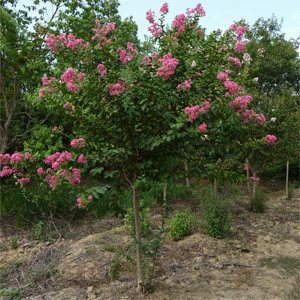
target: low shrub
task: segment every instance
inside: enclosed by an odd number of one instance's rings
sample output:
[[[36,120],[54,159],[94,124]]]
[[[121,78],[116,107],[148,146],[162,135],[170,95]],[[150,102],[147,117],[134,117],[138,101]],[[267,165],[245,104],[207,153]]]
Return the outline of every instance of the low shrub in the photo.
[[[170,237],[175,241],[180,239],[181,238],[192,234],[194,230],[196,230],[198,226],[198,222],[196,218],[196,217],[191,214],[191,209],[189,208],[185,208],[187,209],[183,212],[175,211],[175,216],[171,219],[169,221]]]
[[[223,238],[229,231],[232,225],[231,216],[231,204],[227,198],[223,198],[219,196],[216,201],[214,198],[214,193],[212,189],[205,189],[203,194],[200,200],[200,205],[203,215],[203,221],[201,222],[201,226],[205,232],[212,236],[216,238]]]
[[[250,211],[257,213],[262,213],[265,211],[266,207],[266,194],[263,192],[259,190],[256,193],[254,199],[252,196],[250,199]]]

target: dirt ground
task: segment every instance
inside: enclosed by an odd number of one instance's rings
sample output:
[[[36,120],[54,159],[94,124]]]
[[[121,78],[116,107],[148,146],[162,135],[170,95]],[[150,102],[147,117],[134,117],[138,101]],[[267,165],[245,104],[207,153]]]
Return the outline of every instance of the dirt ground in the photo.
[[[118,246],[128,249],[132,239],[119,219],[107,218],[93,223],[82,225],[71,238],[60,238],[51,242],[42,242],[30,240],[26,232],[14,234],[18,239],[18,247],[12,250],[10,246],[12,236],[5,235],[0,241],[0,299],[53,300],[114,299],[118,300],[125,299],[185,299],[246,299],[273,300],[300,299],[300,261],[300,223],[299,219],[300,189],[295,189],[293,198],[289,200],[285,198],[283,190],[268,194],[267,209],[262,215],[248,211],[249,197],[245,196],[235,201],[233,213],[233,224],[230,235],[223,239],[216,239],[204,233],[200,228],[191,235],[174,243],[167,234],[160,252],[161,256],[154,281],[154,292],[143,295],[136,294],[136,280],[134,272],[125,258],[121,258],[121,271],[119,280],[112,280],[110,270],[112,259]],[[153,221],[157,222],[160,218],[159,211],[152,210]],[[177,202],[172,209],[183,209],[186,203]],[[194,213],[199,216],[197,209]]]

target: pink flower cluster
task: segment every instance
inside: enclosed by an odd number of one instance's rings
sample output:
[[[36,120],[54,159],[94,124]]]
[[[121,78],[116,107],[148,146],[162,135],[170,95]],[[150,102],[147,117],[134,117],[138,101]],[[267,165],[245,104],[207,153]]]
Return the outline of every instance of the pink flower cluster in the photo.
[[[86,163],[87,161],[87,159],[83,156],[85,155],[81,154],[78,159],[78,163]]]
[[[67,83],[67,88],[73,92],[80,89],[80,85],[74,85],[73,83],[76,79],[76,75],[75,71],[71,68],[68,68],[63,74],[61,77],[62,83]],[[83,73],[79,73],[78,76],[81,80],[81,78],[86,75]]]
[[[231,93],[233,97],[237,95],[236,93],[241,90],[242,92],[243,90],[243,88],[239,87],[238,84],[237,84],[229,79],[227,74],[229,74],[232,72],[229,70],[225,70],[225,72],[223,72],[217,76],[217,78],[224,82],[224,86],[229,89],[229,92],[226,92],[225,95],[226,97],[230,96]]]
[[[201,3],[198,3],[196,6],[196,8],[190,10],[189,7],[186,11],[186,15],[187,13],[188,17],[192,17],[193,13],[196,16],[205,16],[206,14],[206,13],[201,5]]]
[[[180,89],[184,90],[184,91],[191,88],[192,81],[190,78],[189,80],[185,80],[183,83],[178,85],[177,88]]]
[[[241,68],[242,65],[239,59],[238,58],[228,57],[228,60],[233,60],[233,64],[237,66],[239,68]]]
[[[4,166],[2,170],[0,175],[2,176],[0,177],[9,176],[12,174],[13,170],[8,166]]]
[[[77,197],[78,207],[78,208],[82,208],[82,204],[81,203],[82,199],[79,197],[78,199]]]
[[[150,11],[147,11],[146,14],[146,19],[151,23],[155,22],[154,21],[154,14],[155,14],[153,10],[153,13],[150,9]]]
[[[19,153],[16,153],[12,154],[10,161],[11,163],[22,162],[23,162],[24,155]]]
[[[179,32],[183,32],[185,28],[187,18],[186,17],[184,14],[181,14],[177,16],[174,20],[171,25],[171,27],[177,28],[178,33]]]
[[[175,58],[172,58],[172,54],[170,51],[168,54],[164,55],[162,59],[159,59],[159,60],[162,64],[163,65],[159,68],[158,69],[156,74],[161,76],[166,79],[168,79],[175,71],[176,67],[179,63],[179,60]]]
[[[236,98],[235,100],[228,104],[231,108],[234,108],[239,110],[240,111],[244,110],[248,107],[246,106],[254,99],[250,96],[248,95],[244,95]]]
[[[266,144],[270,145],[274,145],[276,140],[277,140],[277,137],[273,135],[266,135],[265,140],[267,140]]]
[[[67,181],[68,179],[69,183],[75,186],[75,185],[79,185],[81,181],[80,179],[81,179],[80,169],[74,168],[72,170],[72,174],[71,174],[67,176]]]
[[[124,81],[120,81],[114,85],[111,85],[111,84],[107,86],[109,88],[110,94],[111,95],[113,96],[114,95],[120,96],[120,91],[122,91],[126,92],[125,83]]]
[[[79,75],[77,75],[80,81],[82,81],[83,77],[87,74],[81,72],[79,73],[77,74]]]
[[[112,41],[112,37],[109,39],[107,39],[106,35],[112,31],[115,31],[115,22],[112,22],[107,25],[104,25],[103,28],[98,20],[96,20],[96,28],[93,29],[94,33],[95,31],[95,36],[92,37],[92,40],[95,40],[97,36],[99,39],[98,47],[101,49],[103,45],[107,43]]]
[[[207,109],[211,108],[210,107],[210,105],[209,101],[205,101],[202,105],[203,106],[199,109],[199,113],[200,112],[203,114],[205,114]]]
[[[78,138],[80,139],[75,139],[71,141],[70,145],[75,148],[77,147],[80,148],[84,146],[85,142],[86,141],[82,138]]]
[[[11,157],[10,154],[6,153],[8,154],[0,154],[0,164],[6,165],[4,164],[6,164],[10,161]]]
[[[240,41],[241,40],[243,36],[246,32],[248,28],[248,26],[243,26],[245,27],[241,26],[237,27],[237,25],[236,24],[232,24],[230,28],[230,30],[238,34],[236,38],[237,41]]]
[[[51,166],[53,170],[57,170],[60,165],[64,165],[66,161],[66,160],[71,161],[73,160],[72,154],[70,152],[66,151],[62,153],[58,152],[56,152],[56,153],[46,158],[44,161],[46,164],[51,165]]]
[[[160,9],[160,13],[165,14],[167,14],[169,11],[168,7],[169,5],[166,1]]]
[[[89,47],[89,42],[84,45],[83,44],[84,40],[82,39],[76,39],[74,35],[71,33],[66,37],[65,33],[61,33],[61,35],[57,35],[56,38],[54,34],[49,34],[48,32],[47,37],[49,37],[45,39],[46,42],[48,47],[55,53],[59,52],[59,48],[63,48],[64,49],[69,48],[73,50],[76,53],[85,47]]]
[[[104,78],[104,77],[107,72],[107,68],[105,68],[105,66],[103,64],[99,64],[97,67],[98,70],[102,70],[104,71],[100,72],[100,77],[103,78]]]
[[[19,184],[23,185],[22,186],[30,181],[30,179],[28,178],[22,178],[17,180]]]
[[[199,109],[199,105],[197,105],[193,107],[186,107],[185,110],[185,114],[188,114],[186,115],[190,114],[189,119],[190,122],[193,122],[197,117],[197,110]]]
[[[259,181],[260,180],[259,177],[255,178],[256,177],[250,177],[250,180],[253,181]]]
[[[198,127],[200,128],[196,130],[199,132],[202,131],[202,132],[207,133],[207,125],[206,124],[202,124]]]
[[[249,168],[245,162],[244,165],[244,170],[249,170]]]
[[[243,52],[246,45],[247,44],[239,41],[238,41],[235,46],[234,49],[234,50],[236,53],[240,53]]]
[[[126,65],[128,62],[129,61],[133,60],[132,52],[137,55],[138,55],[138,51],[134,48],[133,47],[133,43],[128,42],[127,44],[128,52],[120,47],[118,48],[117,52],[120,52],[119,55],[123,65]]]
[[[42,77],[43,86],[45,86],[49,85],[52,81],[56,81],[56,78],[54,77],[50,77],[50,79],[47,78],[49,77]]]
[[[209,101],[205,101],[202,105],[201,109],[200,107],[199,109],[199,105],[197,105],[193,107],[186,107],[185,110],[185,114],[190,114],[189,119],[190,123],[191,122],[197,118],[197,112],[198,108],[200,113],[205,114],[207,109],[211,108],[210,107],[210,105]]]
[[[261,113],[262,114],[255,114],[255,113],[252,108],[251,110],[246,110],[238,115],[241,116],[244,118],[243,122],[240,123],[245,124],[249,122],[248,120],[252,120],[251,119],[258,124],[262,124],[267,121],[266,120],[265,116]]]
[[[155,22],[151,25],[153,26],[151,27],[146,28],[151,32],[153,37],[160,37],[160,35],[161,35],[163,31],[161,27],[160,28],[159,23]]]

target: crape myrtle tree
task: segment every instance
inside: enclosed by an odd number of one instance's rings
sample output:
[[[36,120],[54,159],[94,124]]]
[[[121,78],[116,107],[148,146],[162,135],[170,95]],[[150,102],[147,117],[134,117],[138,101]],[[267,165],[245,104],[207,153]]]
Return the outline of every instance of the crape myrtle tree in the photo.
[[[38,111],[34,111],[30,103],[34,91],[40,84],[40,78],[44,76],[54,77],[58,67],[57,63],[64,68],[61,61],[55,61],[54,57],[45,42],[46,34],[63,30],[69,33],[68,42],[72,43],[73,36],[79,34],[86,35],[87,33],[94,34],[89,30],[97,19],[116,22],[121,29],[117,34],[124,46],[128,41],[136,43],[138,48],[140,47],[137,37],[137,25],[133,22],[131,17],[122,21],[117,9],[120,3],[116,0],[101,1],[97,0],[83,2],[78,0],[74,1],[61,0],[33,1],[31,5],[25,5],[20,9],[16,9],[18,1],[14,0],[0,1],[0,116],[0,153],[3,154],[8,151],[12,152],[22,149],[24,140],[28,138],[30,132],[44,122],[51,112],[45,111],[45,107],[38,107]],[[48,16],[46,8],[42,7],[43,4],[52,4],[53,13]],[[55,119],[56,114],[52,113],[51,120]],[[38,17],[32,17],[35,12]],[[51,124],[50,118],[46,121]]]
[[[224,149],[241,147],[235,137],[247,115],[242,115],[251,99],[233,79],[237,78],[235,68],[239,66],[239,60],[232,57],[243,50],[246,44],[240,41],[247,28],[233,26],[222,36],[216,31],[205,37],[197,21],[206,14],[199,3],[195,9],[187,9],[186,14],[177,15],[169,30],[164,27],[164,16],[169,10],[166,2],[160,10],[161,14],[160,23],[154,21],[154,12],[150,11],[145,15],[151,24],[149,28],[158,46],[159,51],[141,59],[133,43],[128,42],[125,48],[119,45],[114,22],[103,25],[97,20],[90,40],[85,40],[74,37],[71,43],[67,41],[67,34],[49,34],[46,40],[49,48],[53,51],[58,60],[67,59],[69,66],[58,78],[42,77],[44,87],[38,92],[41,99],[50,110],[64,111],[66,118],[70,118],[74,123],[71,145],[80,151],[72,156],[66,152],[53,154],[43,162],[52,166],[46,170],[43,165],[39,165],[38,174],[54,187],[65,179],[76,186],[80,173],[79,168],[67,169],[67,163],[78,157],[78,163],[85,163],[90,159],[107,159],[119,174],[128,182],[132,190],[136,232],[137,270],[138,289],[142,289],[141,249],[142,245],[139,216],[138,187],[141,176],[156,173],[160,179],[167,182],[172,173],[169,168],[168,160],[176,155],[183,157],[185,148],[208,147],[208,155],[212,156]],[[14,174],[24,187],[30,180],[30,174],[26,173],[20,174],[16,171],[26,159],[26,155],[11,158],[9,154],[1,157],[2,162],[6,162],[5,171],[1,176]],[[81,195],[77,200],[80,207],[85,206],[91,197]],[[236,43],[229,47],[227,41],[232,39],[233,35],[236,39]],[[262,117],[254,114],[250,121],[260,121]],[[27,153],[27,163],[31,156]],[[95,171],[101,173],[101,168]],[[60,126],[59,121],[55,129]],[[205,139],[206,132],[209,138]]]

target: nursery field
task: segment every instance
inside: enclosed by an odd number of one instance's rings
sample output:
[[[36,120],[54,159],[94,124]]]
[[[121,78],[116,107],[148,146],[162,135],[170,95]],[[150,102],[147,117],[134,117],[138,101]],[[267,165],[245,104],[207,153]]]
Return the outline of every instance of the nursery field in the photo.
[[[67,223],[54,219],[55,228],[47,235],[36,227],[26,230],[17,228],[8,217],[1,220],[3,235],[0,241],[0,299],[48,299],[67,300],[100,299],[258,299],[300,299],[299,273],[300,265],[299,231],[300,223],[299,218],[300,187],[294,189],[290,199],[286,199],[283,182],[266,181],[260,183],[260,189],[265,192],[267,198],[265,212],[256,214],[249,209],[250,198],[244,187],[229,186],[219,187],[219,194],[231,204],[231,228],[223,238],[215,238],[208,234],[203,225],[205,210],[201,199],[207,199],[203,193],[207,190],[208,183],[204,180],[191,183],[191,191],[185,193],[183,188],[180,194],[179,187],[170,189],[168,220],[191,207],[189,217],[194,216],[198,223],[191,234],[174,240],[170,238],[171,222],[166,222],[167,228],[162,244],[158,252],[159,256],[155,267],[152,292],[147,292],[143,295],[136,293],[136,276],[133,263],[130,258],[132,240],[128,223],[122,219],[109,216],[100,219],[89,217],[79,224]],[[155,225],[161,225],[162,207],[153,201],[144,215],[150,218],[141,219],[141,227],[145,223],[149,224],[147,235],[156,235]]]

